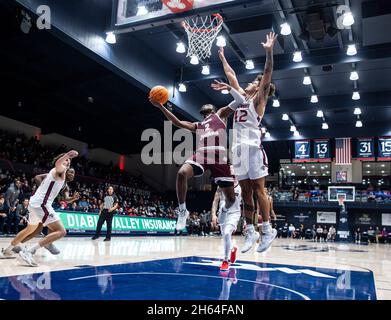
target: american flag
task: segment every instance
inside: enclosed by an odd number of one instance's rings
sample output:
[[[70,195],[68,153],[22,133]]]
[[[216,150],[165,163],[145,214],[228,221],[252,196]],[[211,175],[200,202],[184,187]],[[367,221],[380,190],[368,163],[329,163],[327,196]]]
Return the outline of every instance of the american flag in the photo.
[[[335,151],[336,155],[336,164],[339,165],[347,164],[351,164],[352,153],[351,148],[351,138],[336,138],[336,147]]]

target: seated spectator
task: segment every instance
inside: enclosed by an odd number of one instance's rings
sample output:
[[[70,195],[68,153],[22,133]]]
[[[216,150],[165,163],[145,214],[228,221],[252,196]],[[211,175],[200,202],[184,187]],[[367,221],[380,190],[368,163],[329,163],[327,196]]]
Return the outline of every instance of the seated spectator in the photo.
[[[8,211],[8,210],[5,205],[5,200],[4,195],[0,195],[0,234],[3,234],[4,230],[4,223],[6,219]]]
[[[325,243],[327,239],[328,231],[327,226],[324,226],[323,229],[323,240]]]
[[[282,236],[283,238],[287,238],[288,236],[288,232],[289,230],[288,223],[285,223],[282,229]]]
[[[293,224],[290,224],[288,228],[288,237],[293,238],[295,237],[295,231],[296,229]]]
[[[299,237],[297,238],[304,239],[305,237],[305,229],[303,224],[300,224],[300,226],[298,230],[297,236]]]
[[[375,230],[371,227],[373,226],[370,226],[367,232],[368,234],[368,241],[372,243],[375,242],[376,239],[375,234]]]
[[[376,226],[375,233],[376,244],[377,243],[379,243],[379,237],[381,237],[381,232],[378,226]]]
[[[319,241],[320,243],[323,237],[323,228],[319,225],[316,230],[316,241],[320,240]]]
[[[16,213],[18,221],[18,232],[25,228],[26,227],[28,223],[29,211],[28,212],[29,199],[24,199],[22,203],[18,205],[16,209]]]
[[[336,228],[335,230],[334,226],[331,226],[329,229],[327,236],[327,241],[335,241],[336,235]]]

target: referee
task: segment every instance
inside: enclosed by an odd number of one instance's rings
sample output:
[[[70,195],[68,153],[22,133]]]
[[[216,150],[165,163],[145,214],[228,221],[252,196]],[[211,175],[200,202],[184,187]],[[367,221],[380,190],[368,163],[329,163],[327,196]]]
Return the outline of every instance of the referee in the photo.
[[[118,197],[114,194],[114,190],[112,186],[109,186],[107,190],[106,196],[105,196],[100,208],[100,213],[95,234],[92,238],[92,240],[98,239],[100,235],[102,226],[105,221],[107,226],[107,232],[106,237],[103,241],[110,241],[111,239],[112,223],[113,217],[118,206]]]

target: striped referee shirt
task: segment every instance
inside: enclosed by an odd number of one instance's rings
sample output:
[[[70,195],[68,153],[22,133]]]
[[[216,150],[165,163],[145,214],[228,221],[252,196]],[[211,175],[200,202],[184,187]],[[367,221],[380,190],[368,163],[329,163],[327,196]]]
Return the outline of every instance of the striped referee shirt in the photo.
[[[103,209],[109,209],[113,207],[117,202],[118,204],[118,198],[114,193],[111,195],[106,195],[104,198]]]

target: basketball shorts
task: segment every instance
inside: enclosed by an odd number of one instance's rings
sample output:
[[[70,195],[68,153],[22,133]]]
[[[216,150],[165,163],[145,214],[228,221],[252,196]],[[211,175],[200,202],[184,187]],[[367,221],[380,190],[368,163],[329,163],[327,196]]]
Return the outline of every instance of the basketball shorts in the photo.
[[[192,165],[194,172],[194,177],[198,177],[203,175],[206,170],[210,170],[211,176],[214,180],[216,184],[223,188],[226,187],[233,186],[234,182],[234,178],[232,166],[228,162],[226,157],[222,157],[222,159],[218,159],[215,153],[211,154],[211,153],[207,154],[202,152],[196,152],[192,157],[184,162]]]
[[[253,180],[259,179],[268,176],[268,161],[266,153],[262,147],[254,146],[242,146],[233,150],[233,166],[235,175],[237,180],[239,181],[248,179]]]
[[[59,216],[51,206],[37,207],[33,207],[29,205],[28,207],[29,215],[28,223],[32,225],[37,225],[41,222],[43,225],[45,227],[50,224],[60,220]]]

